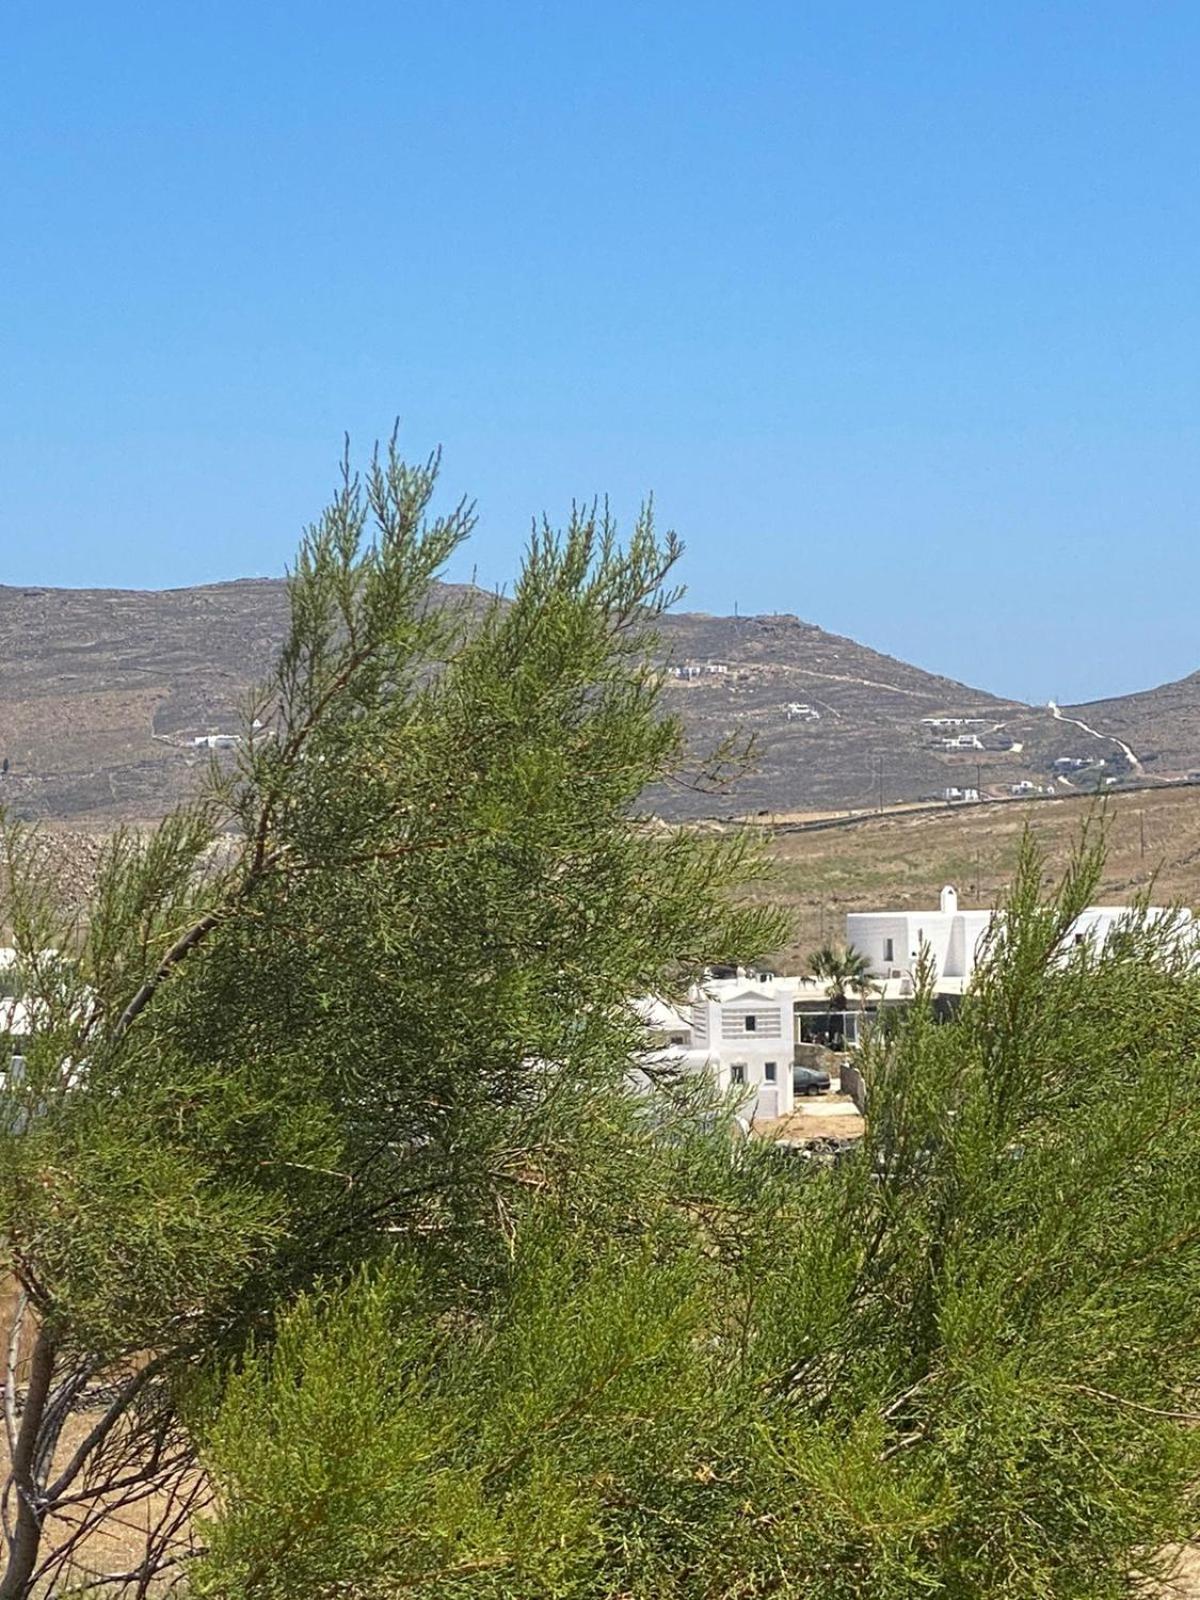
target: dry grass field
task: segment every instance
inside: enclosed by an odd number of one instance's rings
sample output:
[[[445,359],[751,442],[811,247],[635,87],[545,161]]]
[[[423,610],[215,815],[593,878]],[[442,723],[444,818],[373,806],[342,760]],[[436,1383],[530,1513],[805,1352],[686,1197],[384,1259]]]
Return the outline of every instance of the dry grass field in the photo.
[[[754,897],[784,904],[793,919],[792,939],[776,958],[788,971],[802,967],[807,954],[826,938],[842,939],[847,911],[934,906],[942,885],[955,884],[963,907],[993,906],[1005,894],[1027,828],[1047,853],[1049,873],[1060,871],[1088,818],[1107,829],[1108,851],[1101,896],[1110,903],[1122,903],[1151,885],[1156,903],[1200,904],[1200,787],[1174,787],[1110,795],[1102,805],[1084,796],[908,813],[900,812],[863,819],[852,826],[809,831],[777,831],[771,841],[774,878],[754,887]]]

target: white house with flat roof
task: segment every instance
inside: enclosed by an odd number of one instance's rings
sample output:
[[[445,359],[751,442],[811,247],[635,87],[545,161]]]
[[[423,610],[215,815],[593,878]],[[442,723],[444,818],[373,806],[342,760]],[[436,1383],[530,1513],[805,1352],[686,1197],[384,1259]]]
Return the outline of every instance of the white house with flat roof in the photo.
[[[942,890],[938,910],[890,911],[847,914],[846,941],[868,958],[872,973],[879,978],[912,978],[922,946],[927,946],[934,965],[935,980],[945,989],[945,980],[971,980],[991,925],[1003,914],[992,909],[959,910],[956,890],[950,885]],[[1081,913],[1068,932],[1065,943],[1103,946],[1117,926],[1132,913],[1128,906],[1090,906]],[[1148,907],[1147,919],[1176,918],[1185,936],[1190,938],[1193,922],[1191,911]]]
[[[794,1106],[793,1070],[796,1037],[795,1028],[794,983],[736,977],[731,979],[709,980],[692,990],[690,1065],[709,1070],[720,1092],[744,1088],[747,1092],[747,1112],[762,1121],[789,1114]]]
[[[990,910],[959,910],[956,890],[949,885],[942,890],[937,910],[891,911],[847,914],[846,941],[869,959],[871,973],[880,978],[912,977],[923,945],[928,945],[939,978],[967,978],[973,973],[980,948],[996,913]]]

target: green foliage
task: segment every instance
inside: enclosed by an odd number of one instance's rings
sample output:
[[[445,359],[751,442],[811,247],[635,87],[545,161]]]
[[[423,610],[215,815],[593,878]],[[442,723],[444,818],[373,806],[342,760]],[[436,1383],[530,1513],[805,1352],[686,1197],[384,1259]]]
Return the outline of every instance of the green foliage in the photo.
[[[429,584],[471,527],[469,507],[431,515],[438,461],[410,467],[391,446],[360,479],[346,469],[336,499],[306,536],[290,581],[291,626],[274,676],[247,712],[246,738],[232,771],[214,765],[207,794],[149,834],[118,834],[107,845],[90,905],[74,908],[37,837],[14,825],[5,832],[5,907],[34,1029],[24,1075],[0,1089],[0,1236],[51,1388],[28,1412],[30,1448],[14,1476],[23,1511],[0,1596],[28,1593],[46,1516],[81,1501],[102,1518],[107,1483],[154,1485],[172,1456],[177,1392],[266,1332],[293,1296],[405,1247],[451,1304],[470,1304],[506,1272],[519,1219],[543,1198],[602,1229],[621,1227],[637,1210],[643,1151],[658,1137],[624,1090],[632,1056],[643,1040],[630,997],[669,990],[700,960],[753,958],[779,941],[779,918],[738,907],[732,890],[757,862],[749,840],[707,841],[638,818],[638,797],[684,759],[680,726],[663,714],[650,652],[677,547],[643,514],[624,548],[608,515],[577,509],[564,533],[537,532],[510,601],[437,605]],[[73,1396],[100,1385],[113,1394],[113,1422],[66,1482],[52,1479],[49,1462]]]
[[[152,834],[112,839],[87,911],[73,908],[42,845],[18,827],[4,833],[5,909],[32,1034],[23,1071],[0,1090],[0,1235],[25,1308],[30,1377],[20,1414],[8,1385],[13,1458],[4,1600],[65,1588],[82,1536],[133,1500],[167,1505],[127,1587],[177,1575],[199,1448],[217,1496],[194,1588],[222,1600],[381,1600],[385,1596],[851,1600],[1113,1600],[1194,1524],[1200,1467],[1200,982],[1178,927],[1138,914],[1098,953],[1068,935],[1098,878],[1094,841],[1048,899],[1029,848],[978,981],[953,1022],[937,1024],[927,982],[906,1020],[867,1041],[870,1125],[860,1153],[830,1169],[729,1140],[702,1087],[661,1082],[649,1098],[630,1092],[629,1061],[644,1039],[629,997],[673,990],[703,961],[752,959],[781,942],[777,920],[734,899],[756,859],[750,835],[701,837],[638,817],[639,797],[684,760],[680,728],[661,714],[650,648],[675,548],[643,518],[623,551],[606,516],[578,510],[562,537],[537,533],[510,602],[433,606],[428,583],[471,525],[468,509],[430,516],[437,462],[412,469],[391,450],[342,488],[303,546],[291,584],[292,626],[275,677],[251,709],[236,770],[214,769],[210,793]],[[57,1450],[65,1420],[85,1393],[108,1407],[73,1458]],[[829,976],[866,993],[853,953],[831,951]]]
[[[235,1464],[227,1487],[232,1513],[212,1528],[213,1552],[195,1579],[198,1593],[379,1593],[548,1594],[597,1592],[625,1530],[636,1542],[639,1492],[657,1497],[656,1483],[685,1414],[704,1419],[709,1401],[690,1351],[703,1314],[705,1263],[692,1251],[667,1262],[610,1245],[582,1256],[578,1243],[531,1228],[521,1239],[491,1320],[429,1315],[430,1286],[410,1264],[396,1265],[338,1295],[305,1300],[290,1314],[270,1355],[256,1356],[233,1379],[209,1449],[214,1462]],[[617,1485],[627,1506],[611,1503]]]
[[[828,983],[830,1004],[834,1010],[845,1009],[847,990],[854,992],[864,1004],[868,996],[879,988],[872,975],[869,957],[852,946],[826,943],[809,956],[809,966],[814,977]]]
[[[1099,853],[1087,840],[1063,886],[1043,900],[1040,860],[1029,850],[974,992],[951,1023],[935,1022],[928,983],[894,1038],[869,1041],[870,1127],[860,1156],[826,1170],[757,1147],[734,1152],[703,1136],[646,1150],[642,1217],[619,1230],[540,1204],[516,1227],[512,1257],[481,1298],[442,1300],[448,1279],[405,1257],[302,1303],[232,1379],[205,1445],[222,1504],[199,1589],[234,1600],[299,1596],[712,1597],[1058,1600],[1128,1596],[1194,1524],[1200,1449],[1200,985],[1177,924],[1135,915],[1100,954],[1068,933],[1094,887]]]

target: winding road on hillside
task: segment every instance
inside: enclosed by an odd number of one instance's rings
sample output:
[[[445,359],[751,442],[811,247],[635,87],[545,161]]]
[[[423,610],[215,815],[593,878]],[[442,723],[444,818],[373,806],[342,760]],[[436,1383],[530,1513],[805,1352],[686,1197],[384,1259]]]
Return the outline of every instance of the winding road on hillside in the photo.
[[[1099,731],[1080,719],[1065,715],[1055,701],[1049,701],[1048,707],[1054,719],[1075,725],[1089,735],[1107,743],[1114,744],[1122,751],[1129,763],[1132,771],[1141,775],[1144,771],[1142,764],[1130,746],[1118,738]]]

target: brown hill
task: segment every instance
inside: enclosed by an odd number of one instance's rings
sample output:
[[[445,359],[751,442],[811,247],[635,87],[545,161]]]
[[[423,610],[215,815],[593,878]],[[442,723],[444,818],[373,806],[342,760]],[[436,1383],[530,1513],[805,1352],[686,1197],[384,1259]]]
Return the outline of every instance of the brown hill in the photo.
[[[1147,775],[1176,780],[1200,769],[1200,671],[1152,689],[1120,697],[1067,708],[1070,714],[1101,728],[1128,743],[1135,750]]]
[[[1108,734],[1122,736],[1117,701],[1097,710],[1096,734],[896,660],[791,616],[732,618],[683,613],[665,619],[662,632],[668,703],[682,713],[697,749],[709,748],[730,731],[755,735],[758,768],[732,791],[713,795],[684,789],[650,797],[668,815],[845,808],[939,796],[951,785],[1001,793],[1020,781],[1080,786],[1128,772],[1129,762]],[[9,765],[0,779],[0,800],[17,814],[97,824],[153,818],[193,787],[209,755],[190,742],[199,735],[236,731],[247,692],[265,673],[283,633],[286,597],[281,580],[254,579],[164,592],[0,587],[0,758]],[[1054,778],[1054,757],[1102,757],[1108,765]],[[950,752],[937,742],[960,735],[982,747]],[[970,718],[970,726],[936,729],[922,718]]]

